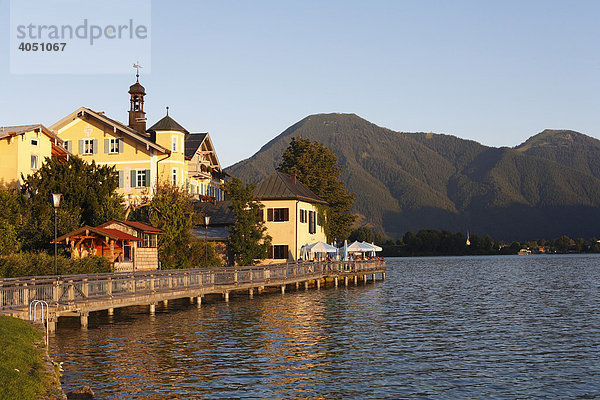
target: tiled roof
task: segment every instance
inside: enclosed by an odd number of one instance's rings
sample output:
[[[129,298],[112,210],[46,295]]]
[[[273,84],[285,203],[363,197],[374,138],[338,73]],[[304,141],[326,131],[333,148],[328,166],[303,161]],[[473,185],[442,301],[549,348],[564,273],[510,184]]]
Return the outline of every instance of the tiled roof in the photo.
[[[130,227],[147,233],[164,234],[164,232],[160,229],[141,222],[135,221],[111,220],[99,226],[100,229],[113,223],[119,223]]]
[[[294,199],[313,203],[328,204],[327,202],[316,195],[306,186],[294,177],[280,172],[277,172],[264,179],[255,189],[254,196],[260,200],[285,200]]]
[[[28,124],[30,125],[8,126],[0,127],[0,139],[12,135],[17,135],[25,133],[33,130],[38,129],[43,132],[48,136],[54,139],[56,139],[62,143],[62,140],[51,131],[42,124]]]
[[[184,140],[185,146],[185,156],[191,158],[192,158],[197,150],[205,139],[208,133],[193,133],[186,135]]]
[[[216,226],[218,227],[209,226],[205,231],[204,227],[200,227],[194,228],[191,231],[194,236],[200,239],[204,239],[206,238],[210,241],[222,241],[227,240],[230,234],[230,226]]]
[[[96,228],[96,229],[106,233],[109,236],[116,239],[120,240],[141,241],[142,239],[122,231],[116,229],[100,228]]]
[[[65,117],[61,120],[51,126],[54,131],[58,131],[62,127],[69,123],[73,120],[77,118],[85,120],[86,117],[91,117],[118,130],[148,147],[152,147],[162,153],[169,153],[170,151],[152,141],[149,135],[143,134],[115,120],[108,117],[101,112],[97,112],[85,107],[80,107],[79,109]]]
[[[149,132],[164,131],[177,131],[187,133],[189,132],[173,119],[167,115],[160,120],[147,130]]]
[[[137,237],[133,236],[121,231],[113,229],[109,229],[98,227],[91,227],[86,225],[74,231],[68,233],[57,238],[56,242],[59,243],[67,238],[89,232],[93,233],[99,236],[107,236],[114,240],[131,240],[140,241],[141,239]],[[54,244],[54,241],[50,242]]]
[[[226,201],[208,202],[196,202],[194,205],[194,211],[204,216],[210,216],[210,221],[209,226],[228,225],[233,225],[236,220],[235,215],[231,209],[231,201],[225,200]],[[203,217],[199,222],[199,226],[203,226],[204,222]]]

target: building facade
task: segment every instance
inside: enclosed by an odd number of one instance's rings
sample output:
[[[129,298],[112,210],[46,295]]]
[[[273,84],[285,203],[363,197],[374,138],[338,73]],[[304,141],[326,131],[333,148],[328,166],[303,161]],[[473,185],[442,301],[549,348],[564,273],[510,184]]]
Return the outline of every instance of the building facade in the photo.
[[[272,244],[270,248],[267,263],[295,261],[301,257],[301,248],[305,245],[321,241],[326,242],[326,237],[323,226],[323,208],[328,205],[324,200],[317,196],[293,175],[276,172],[264,180],[256,187],[254,195],[263,204],[263,219],[267,228],[267,232],[272,238]]]
[[[69,158],[69,153],[64,147],[62,140],[57,137],[51,130],[40,124],[0,127],[0,183],[9,186],[19,186],[23,184],[23,179],[36,172],[46,158],[54,157],[65,160]]]
[[[129,91],[130,99],[129,124],[125,125],[107,116],[103,113],[82,107],[52,125],[51,129],[64,141],[66,150],[90,162],[94,161],[97,165],[114,165],[119,175],[119,191],[129,203],[134,203],[143,198],[151,198],[158,183],[168,183],[183,188],[198,196],[209,196],[218,199],[223,197],[221,186],[225,179],[207,132],[196,149],[192,149],[194,140],[187,140],[197,134],[191,134],[171,117],[167,107],[167,115],[146,130],[146,116],[144,106],[146,93],[138,78],[135,84],[131,85]],[[205,165],[206,174],[197,174],[198,164]]]

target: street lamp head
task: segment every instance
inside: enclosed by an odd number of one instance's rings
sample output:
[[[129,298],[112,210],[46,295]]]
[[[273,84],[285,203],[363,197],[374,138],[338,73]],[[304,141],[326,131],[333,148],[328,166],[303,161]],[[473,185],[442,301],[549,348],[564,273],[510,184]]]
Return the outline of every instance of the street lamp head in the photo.
[[[62,194],[58,193],[52,193],[52,198],[53,206],[54,208],[58,208],[60,205]]]
[[[205,216],[204,218],[205,226],[208,226],[210,222],[210,216]]]

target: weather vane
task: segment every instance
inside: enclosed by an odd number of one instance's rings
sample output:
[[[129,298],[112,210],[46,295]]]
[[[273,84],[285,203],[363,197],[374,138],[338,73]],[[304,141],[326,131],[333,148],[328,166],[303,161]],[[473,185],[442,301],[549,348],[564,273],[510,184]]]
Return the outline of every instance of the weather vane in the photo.
[[[133,64],[133,68],[137,69],[136,70],[136,78],[139,78],[139,69],[143,68],[139,63],[139,61]]]

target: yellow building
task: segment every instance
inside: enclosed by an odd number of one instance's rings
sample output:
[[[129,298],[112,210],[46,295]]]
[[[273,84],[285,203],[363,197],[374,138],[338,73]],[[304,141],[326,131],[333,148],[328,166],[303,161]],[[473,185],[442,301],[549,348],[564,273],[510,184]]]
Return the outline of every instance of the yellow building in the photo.
[[[187,151],[187,138],[194,136],[169,116],[167,107],[167,115],[147,130],[144,106],[146,91],[138,80],[129,88],[130,101],[129,124],[125,125],[97,111],[82,107],[52,125],[51,129],[66,143],[66,149],[90,162],[94,160],[97,165],[114,165],[119,175],[119,192],[124,195],[128,202],[135,202],[144,197],[152,197],[154,189],[158,183],[170,183],[185,188],[196,195],[205,195],[207,191],[202,192],[196,188],[208,187],[211,182],[218,185],[214,198],[221,198],[222,171],[218,162],[211,164],[211,172],[205,176],[197,176],[196,171],[200,158],[209,157],[209,153],[200,152],[194,163],[187,153],[196,153],[204,143],[200,143],[197,149]],[[208,138],[213,153],[212,144]]]
[[[302,246],[320,241],[326,242],[326,236],[321,221],[322,216],[319,212],[319,206],[326,206],[328,203],[316,195],[294,176],[276,172],[261,182],[254,191],[254,196],[264,205],[263,216],[268,233],[272,238],[272,245],[269,250],[268,262],[281,262],[298,260]]]
[[[10,186],[20,186],[23,182],[23,178],[35,173],[42,164],[46,158],[57,157],[61,159],[67,159],[69,155],[68,151],[63,147],[63,142],[51,130],[40,124],[15,126],[0,127],[0,183]]]

